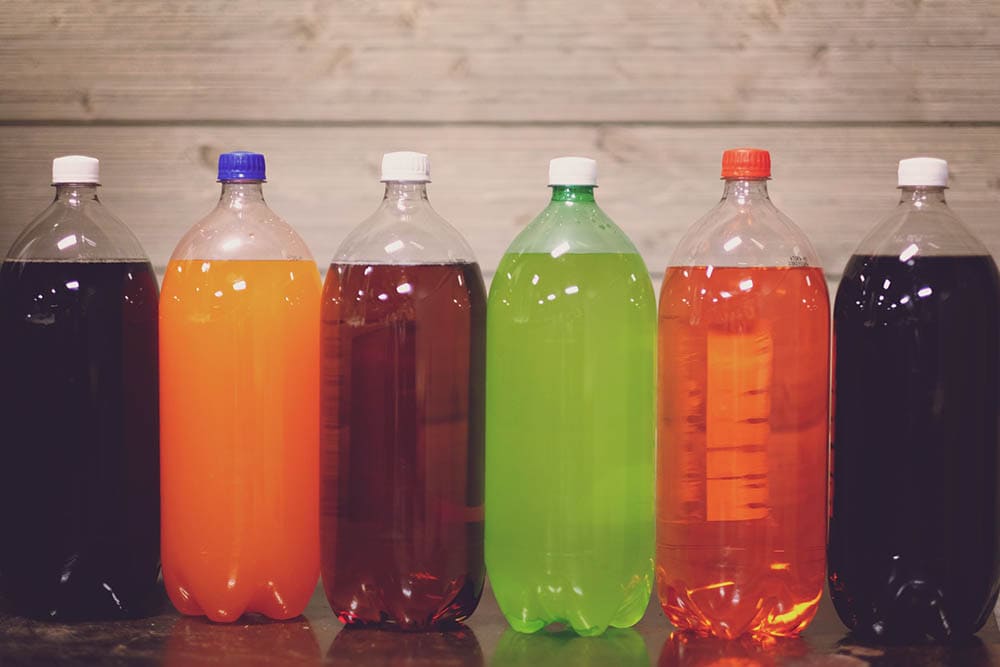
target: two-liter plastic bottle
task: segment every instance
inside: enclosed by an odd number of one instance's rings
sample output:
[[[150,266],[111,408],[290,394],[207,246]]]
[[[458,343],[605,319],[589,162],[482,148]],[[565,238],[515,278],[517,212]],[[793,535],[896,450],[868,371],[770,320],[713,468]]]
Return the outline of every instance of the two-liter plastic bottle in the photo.
[[[991,615],[1000,585],[1000,276],[989,252],[945,203],[948,163],[935,158],[912,158],[898,163],[899,203],[861,243],[845,268],[834,307],[835,350],[834,415],[832,437],[832,502],[828,553],[830,593],[840,618],[855,633],[898,641],[957,638],[977,632]]]
[[[687,232],[672,256],[660,293],[657,582],[660,601],[671,622],[679,628],[727,638],[748,634],[794,635],[814,618],[823,589],[825,548],[830,317],[826,283],[817,255],[802,232],[772,204],[767,192],[771,155],[760,149],[732,149],[723,153],[722,174],[725,184],[722,200]]]
[[[266,168],[262,154],[238,152],[219,156],[219,178],[223,188],[217,207],[185,235],[170,258],[163,284],[160,313],[160,367],[162,520],[162,554],[164,579],[171,601],[184,614],[205,615],[216,621],[232,621],[248,611],[283,620],[301,614],[316,586],[319,567],[318,521],[319,505],[319,329],[321,284],[318,269],[300,236],[265,204],[262,191]]]
[[[581,635],[596,635],[611,627],[630,627],[644,614],[652,587],[656,304],[648,271],[635,246],[595,203],[596,163],[591,159],[570,157],[553,160],[550,166],[551,203],[513,241],[500,263],[490,289],[487,334],[487,406],[486,557],[492,588],[502,612],[515,630],[533,633],[554,622],[566,623]]]
[[[482,276],[471,249],[458,232],[435,212],[428,199],[429,161],[424,153],[398,152],[383,156],[381,178],[386,187],[382,204],[343,241],[327,273],[322,309],[322,514],[322,575],[327,597],[337,617],[351,625],[382,626],[414,630],[437,628],[465,620],[476,608],[484,585],[483,512],[484,389],[486,297]]]
[[[156,585],[160,555],[157,370],[157,285],[154,270],[134,234],[102,205],[97,195],[100,178],[98,160],[82,155],[54,159],[51,172],[56,198],[17,238],[0,268],[0,342],[8,353],[0,384],[0,416],[5,426],[0,474],[0,570],[6,602],[18,613],[53,620],[119,619],[148,613],[158,602]]]

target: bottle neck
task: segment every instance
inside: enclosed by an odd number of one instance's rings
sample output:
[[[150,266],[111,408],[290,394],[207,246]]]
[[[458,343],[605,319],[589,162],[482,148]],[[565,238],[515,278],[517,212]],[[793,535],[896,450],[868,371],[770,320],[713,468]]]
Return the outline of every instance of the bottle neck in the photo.
[[[593,203],[595,200],[594,192],[595,186],[569,185],[553,185],[551,202],[588,202]]]
[[[769,196],[767,188],[767,179],[725,179],[723,199],[732,199],[742,205],[751,200],[769,200]]]
[[[228,208],[241,208],[248,205],[264,203],[262,188],[262,181],[223,181],[219,205]]]
[[[385,182],[384,205],[392,205],[402,210],[428,204],[427,183],[419,182],[410,182],[389,181]]]
[[[899,188],[900,190],[900,204],[908,204],[918,208],[923,208],[935,206],[948,206],[945,197],[945,188],[941,186],[903,186]]]
[[[97,192],[98,184],[90,183],[83,184],[65,183],[55,184],[56,192],[55,200],[70,206],[78,206],[83,203],[89,201],[98,201]]]

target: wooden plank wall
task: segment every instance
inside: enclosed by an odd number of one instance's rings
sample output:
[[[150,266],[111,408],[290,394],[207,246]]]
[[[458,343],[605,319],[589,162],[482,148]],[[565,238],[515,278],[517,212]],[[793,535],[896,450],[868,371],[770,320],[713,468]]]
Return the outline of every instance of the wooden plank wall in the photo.
[[[995,253],[1000,251],[1000,4],[993,0],[720,0],[709,2],[558,0],[426,0],[254,1],[48,0],[43,3],[0,0],[0,247],[4,248],[52,196],[47,186],[50,158],[77,151],[102,158],[105,202],[134,229],[161,270],[183,231],[215,204],[214,159],[223,150],[248,149],[267,153],[270,179],[266,192],[274,208],[300,229],[322,266],[347,232],[373,209],[381,195],[376,165],[385,150],[416,149],[432,154],[432,202],[469,237],[488,273],[494,268],[508,241],[545,205],[547,160],[563,153],[598,158],[601,174],[600,203],[638,243],[654,276],[661,272],[682,232],[719,198],[718,161],[724,147],[753,144],[773,150],[775,200],[814,239],[830,278],[835,280],[855,243],[895,202],[895,162],[901,157],[930,153],[949,159],[954,170],[950,201]]]

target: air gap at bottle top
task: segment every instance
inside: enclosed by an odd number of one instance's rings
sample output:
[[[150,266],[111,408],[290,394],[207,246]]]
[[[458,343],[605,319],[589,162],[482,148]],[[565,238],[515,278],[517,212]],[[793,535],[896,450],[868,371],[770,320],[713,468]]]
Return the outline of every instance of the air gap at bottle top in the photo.
[[[503,257],[491,285],[487,321],[487,410],[486,559],[492,587],[502,612],[515,630],[533,633],[551,623],[564,622],[581,635],[597,635],[609,626],[630,627],[644,615],[652,585],[654,481],[655,297],[645,264],[632,243],[595,203],[596,164],[587,158],[560,158],[550,162],[551,203],[517,236]]]
[[[16,613],[53,620],[110,619],[141,615],[156,601],[156,583],[159,567],[159,506],[157,360],[157,283],[150,262],[135,236],[98,201],[99,160],[79,155],[54,159],[52,177],[56,199],[18,236],[0,269],[0,341],[8,354],[0,381],[0,414],[5,428],[3,464],[0,468],[0,570],[8,603]]]
[[[729,638],[745,635],[794,635],[803,629],[815,615],[823,587],[825,545],[829,335],[829,303],[825,279],[814,250],[800,230],[769,201],[770,154],[758,149],[735,149],[724,153],[722,176],[725,182],[723,200],[685,234],[667,268],[660,296],[657,581],[659,597],[667,615],[677,628]]]
[[[164,582],[173,604],[184,614],[205,615],[216,621],[233,621],[245,612],[257,612],[279,620],[300,615],[314,590],[318,577],[319,339],[320,277],[303,239],[268,207],[261,192],[265,174],[264,155],[238,152],[220,155],[218,172],[223,191],[216,209],[190,230],[174,251],[164,279],[160,316],[162,445],[163,553]]]
[[[399,151],[382,157],[383,201],[374,214],[355,229],[340,246],[327,274],[322,307],[322,400],[321,509],[322,577],[328,600],[340,620],[348,624],[419,630],[452,625],[465,619],[475,610],[484,585],[483,530],[484,381],[486,297],[482,275],[470,248],[461,235],[432,209],[426,193],[430,175],[427,155]]]
[[[829,570],[831,596],[840,618],[854,632],[898,641],[969,636],[983,626],[997,598],[1000,563],[1000,473],[1000,281],[993,257],[945,203],[948,163],[935,158],[915,158],[899,162],[900,203],[862,242],[845,269],[834,308],[835,345],[835,412],[832,455],[833,503],[830,523]]]

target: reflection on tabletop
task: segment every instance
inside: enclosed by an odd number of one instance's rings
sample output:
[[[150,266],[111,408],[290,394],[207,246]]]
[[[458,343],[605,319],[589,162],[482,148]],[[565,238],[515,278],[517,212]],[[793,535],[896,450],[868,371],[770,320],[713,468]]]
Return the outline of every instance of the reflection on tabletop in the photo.
[[[716,667],[724,665],[728,667],[769,667],[808,655],[810,651],[808,644],[800,638],[756,640],[748,637],[734,640],[727,640],[701,636],[690,632],[674,631],[669,635],[662,648],[659,660],[659,667]]]
[[[888,665],[957,665],[972,667],[986,667],[999,663],[992,657],[990,648],[977,636],[950,643],[928,642],[923,644],[877,645],[849,635],[837,641],[828,649],[817,651],[812,641],[802,638],[766,638],[759,640],[748,638],[728,640],[702,636],[688,632],[673,631],[663,644],[658,663],[658,667],[777,667],[787,665],[828,665],[842,667],[858,667]]]
[[[164,664],[168,667],[195,667],[199,665],[238,664],[274,664],[279,661],[282,666],[303,667],[317,665],[322,663],[320,648],[309,621],[303,616],[283,622],[275,622],[258,615],[245,615],[235,623],[226,625],[213,623],[202,617],[180,617],[172,627],[166,646]]]
[[[387,665],[394,667],[482,667],[485,663],[483,654],[475,634],[470,628],[462,626],[456,630],[444,633],[430,632],[407,632],[367,629],[345,628],[337,634],[327,655],[327,665],[342,666],[352,666],[360,664]]]
[[[836,643],[836,654],[855,658],[858,665],[959,665],[963,667],[989,667],[1000,663],[1000,656],[978,636],[959,638],[947,643],[931,639],[923,643],[894,644],[890,642],[873,643],[862,637],[849,634]]]
[[[635,630],[610,628],[602,635],[595,637],[580,637],[569,629],[558,632],[541,631],[534,634],[522,634],[508,628],[501,637],[491,663],[492,667],[507,667],[535,665],[550,667],[601,667],[606,666],[635,667],[647,667],[650,662],[644,640]]]

